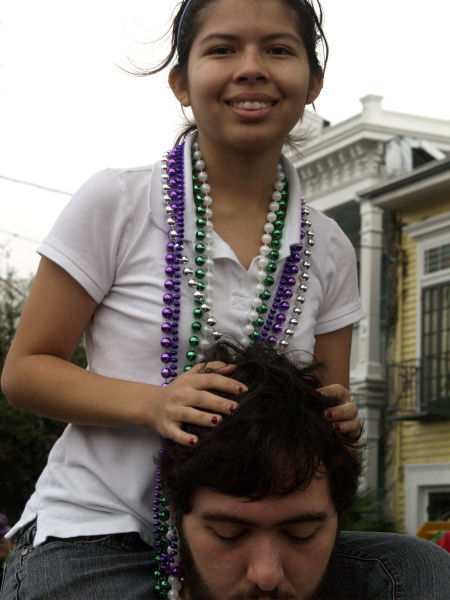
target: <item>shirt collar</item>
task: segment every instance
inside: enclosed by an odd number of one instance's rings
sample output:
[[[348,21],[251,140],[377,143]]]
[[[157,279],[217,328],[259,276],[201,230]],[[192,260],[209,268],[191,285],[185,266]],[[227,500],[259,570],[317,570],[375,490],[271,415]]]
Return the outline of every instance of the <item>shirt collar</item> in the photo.
[[[284,171],[289,184],[289,199],[280,252],[280,258],[284,258],[289,255],[291,245],[300,243],[301,205],[301,186],[296,169],[288,159],[283,156],[282,161]],[[193,243],[195,236],[195,207],[193,199],[191,160],[191,150],[196,134],[192,133],[186,139],[184,150],[184,165],[185,191],[185,240]],[[167,218],[163,205],[163,198],[161,172],[161,163],[159,160],[154,166],[151,177],[148,202],[148,206],[154,222],[160,229],[168,231]]]

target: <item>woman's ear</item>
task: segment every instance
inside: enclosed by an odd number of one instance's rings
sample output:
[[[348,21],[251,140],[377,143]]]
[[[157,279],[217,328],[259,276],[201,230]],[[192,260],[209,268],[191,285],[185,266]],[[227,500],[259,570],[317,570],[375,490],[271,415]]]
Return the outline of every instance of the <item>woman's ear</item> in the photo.
[[[311,74],[306,104],[312,104],[318,97],[322,89],[323,85],[323,81],[324,79],[322,71],[320,71],[315,74]]]
[[[188,85],[187,76],[179,72],[174,68],[172,68],[169,73],[168,81],[171,89],[175,96],[183,107],[189,107],[190,103]]]

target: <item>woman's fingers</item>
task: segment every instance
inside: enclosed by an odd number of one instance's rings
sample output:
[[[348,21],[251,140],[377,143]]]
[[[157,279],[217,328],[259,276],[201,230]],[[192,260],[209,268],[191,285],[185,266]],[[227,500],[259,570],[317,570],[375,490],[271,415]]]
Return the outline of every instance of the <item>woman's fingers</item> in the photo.
[[[350,396],[350,392],[343,386],[339,384],[333,384],[317,389],[317,392],[327,397],[335,398],[338,400],[339,404],[343,404],[347,403],[351,401]]]
[[[361,423],[358,419],[349,420],[338,422],[333,422],[333,428],[340,433],[349,435],[356,435],[360,433],[361,427]]]
[[[198,443],[198,439],[195,435],[185,432],[182,428],[185,423],[196,425],[207,428],[212,428],[217,426],[223,419],[223,415],[219,413],[230,414],[237,408],[238,404],[227,399],[222,398],[210,392],[203,392],[199,395],[195,407],[191,406],[178,406],[176,410],[169,411],[165,420],[165,431],[164,435],[181,444],[194,446]],[[215,407],[215,412],[208,412],[212,409],[203,410],[199,406]]]
[[[186,377],[180,378],[165,388],[167,398],[166,402],[170,405],[175,406],[193,407],[227,414],[234,409],[229,406],[237,407],[237,402],[229,398],[224,398],[215,394],[214,392],[220,392],[228,394],[232,396],[241,394],[247,391],[247,386],[234,379],[215,373],[208,373],[198,374],[189,372]]]
[[[361,424],[358,418],[358,408],[356,404],[351,401],[349,391],[340,384],[333,384],[316,390],[324,396],[337,399],[340,404],[325,410],[325,417],[332,423],[334,428],[341,433],[346,434],[358,434],[361,429]]]
[[[348,402],[348,403],[330,408],[325,411],[325,415],[328,420],[333,422],[338,421],[342,421],[353,420],[357,418],[358,412],[358,407],[352,402]]]
[[[216,427],[222,420],[224,415],[231,414],[238,406],[238,402],[232,398],[247,391],[247,386],[229,376],[237,367],[233,365],[228,365],[218,360],[207,364],[199,364],[181,375],[170,384],[161,389],[161,400],[155,413],[156,428],[163,436],[168,437],[184,445],[195,445],[198,441],[197,437],[183,431],[183,424],[188,423],[206,427]],[[220,393],[225,394],[229,397],[221,397]]]
[[[187,446],[196,446],[198,442],[198,437],[192,434],[186,432],[180,428],[180,426],[175,423],[171,423],[167,428],[164,437],[170,438],[177,443]]]
[[[227,364],[221,361],[212,361],[207,363],[198,363],[191,368],[190,370],[186,372],[186,375],[191,374],[207,374],[212,372],[216,372],[220,374],[228,375],[235,371],[237,367],[233,364]]]

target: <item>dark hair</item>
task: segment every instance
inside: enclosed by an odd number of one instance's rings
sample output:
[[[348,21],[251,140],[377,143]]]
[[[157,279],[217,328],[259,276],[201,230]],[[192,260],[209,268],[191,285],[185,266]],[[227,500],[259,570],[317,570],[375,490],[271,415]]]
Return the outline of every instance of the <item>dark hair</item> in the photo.
[[[173,20],[171,28],[171,49],[166,58],[154,69],[140,71],[139,75],[149,75],[157,73],[173,63],[174,59],[177,59],[174,67],[179,73],[187,74],[188,61],[192,45],[205,16],[206,9],[219,0],[192,0],[186,10],[187,0],[183,0]],[[323,29],[323,10],[319,0],[278,0],[294,12],[298,29],[306,49],[311,73],[320,76],[324,75],[328,57],[328,44]],[[190,133],[196,129],[196,123],[187,121],[186,125],[180,133],[176,143],[180,143]],[[288,145],[294,146],[294,141],[302,141],[302,138],[291,137],[291,143],[287,140]],[[323,52],[323,66],[319,59],[319,51],[321,47]],[[182,18],[182,24],[181,31],[178,30]],[[317,12],[313,4],[317,3]]]
[[[207,359],[238,365],[232,377],[248,386],[249,390],[238,398],[239,408],[220,422],[214,429],[185,424],[185,430],[199,436],[199,444],[195,448],[183,446],[169,439],[164,440],[163,449],[154,460],[160,465],[161,483],[167,502],[171,505],[176,521],[191,510],[190,501],[195,490],[205,488],[252,501],[288,495],[306,488],[320,468],[328,478],[330,494],[339,515],[351,505],[355,495],[361,470],[361,459],[358,442],[360,435],[348,438],[338,434],[324,416],[324,410],[338,404],[337,399],[327,398],[316,391],[320,384],[317,368],[297,364],[271,347],[258,343],[245,349],[228,342],[220,342],[214,346]]]

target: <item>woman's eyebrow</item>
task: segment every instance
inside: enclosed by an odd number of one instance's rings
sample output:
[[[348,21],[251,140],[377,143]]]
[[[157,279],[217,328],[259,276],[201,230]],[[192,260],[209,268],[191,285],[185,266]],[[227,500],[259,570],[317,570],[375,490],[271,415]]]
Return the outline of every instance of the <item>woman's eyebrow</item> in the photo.
[[[213,33],[208,35],[201,39],[200,43],[199,41],[199,46],[203,45],[213,40],[233,41],[235,42],[239,40],[238,36],[230,35],[232,34],[218,33]]]
[[[201,46],[214,40],[230,41],[237,42],[241,39],[237,36],[230,34],[217,32],[209,34],[203,38],[202,38],[198,45]],[[302,44],[301,39],[293,34],[280,32],[276,33],[270,34],[261,38],[264,42],[280,39],[288,40],[300,45]]]

